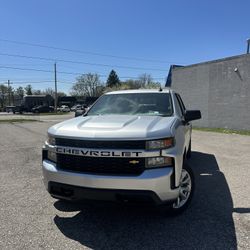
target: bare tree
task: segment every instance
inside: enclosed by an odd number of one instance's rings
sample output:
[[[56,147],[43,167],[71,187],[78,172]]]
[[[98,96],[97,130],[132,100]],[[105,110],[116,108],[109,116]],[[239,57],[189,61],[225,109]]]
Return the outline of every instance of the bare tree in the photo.
[[[55,96],[55,92],[53,88],[46,88],[43,92],[42,90],[42,94],[46,95],[50,95],[54,97]],[[62,96],[67,96],[67,94],[63,92],[58,91],[57,93],[57,97]]]
[[[42,95],[42,91],[38,89],[39,90],[33,90],[32,93],[34,95]]]
[[[17,95],[21,100],[24,96],[24,92],[25,92],[23,88],[24,87],[19,86],[21,87],[18,87],[15,91],[15,95]]]
[[[100,93],[96,93],[99,92],[101,84],[99,77],[97,74],[88,73],[88,74],[81,75],[81,76],[77,78],[77,82],[73,85],[71,93],[71,95],[80,96],[98,96],[96,95]]]
[[[150,74],[145,73],[139,76],[139,80],[138,80],[140,84],[140,87],[144,88],[145,87],[148,85],[150,85],[153,81],[153,80]]]
[[[43,94],[48,95],[54,96],[55,91],[53,90],[55,89],[50,88],[46,88],[43,92]]]
[[[67,96],[67,94],[63,92],[59,91],[61,92],[57,92],[57,97]]]

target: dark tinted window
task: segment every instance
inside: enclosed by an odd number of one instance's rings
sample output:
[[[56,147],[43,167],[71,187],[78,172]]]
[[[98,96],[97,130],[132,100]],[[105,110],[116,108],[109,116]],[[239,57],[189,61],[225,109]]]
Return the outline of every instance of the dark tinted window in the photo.
[[[179,94],[175,94],[176,97],[182,113],[183,116],[184,114],[186,109],[182,100]]]

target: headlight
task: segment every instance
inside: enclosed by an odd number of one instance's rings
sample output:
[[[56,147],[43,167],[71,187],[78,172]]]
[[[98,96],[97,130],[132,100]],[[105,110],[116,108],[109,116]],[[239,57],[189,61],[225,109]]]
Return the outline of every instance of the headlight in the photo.
[[[174,138],[165,138],[167,139],[159,140],[147,141],[146,146],[147,149],[162,149],[169,148],[174,146]]]
[[[146,168],[152,168],[156,167],[171,166],[172,164],[172,158],[170,157],[150,157],[152,158],[147,158],[146,161]]]
[[[57,162],[57,154],[55,152],[49,151],[48,152],[48,157],[47,155],[48,159],[49,160],[55,162]]]
[[[47,143],[50,145],[55,146],[55,138],[48,134]]]

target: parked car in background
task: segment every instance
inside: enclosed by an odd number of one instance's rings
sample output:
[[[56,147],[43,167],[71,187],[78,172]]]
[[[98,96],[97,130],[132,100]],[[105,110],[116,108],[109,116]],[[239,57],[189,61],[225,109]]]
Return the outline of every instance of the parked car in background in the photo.
[[[55,111],[55,107],[53,106],[49,106],[49,108],[53,111]]]
[[[7,106],[6,105],[5,110],[7,113],[12,112],[13,114],[17,113],[21,114],[25,112],[27,112],[27,111],[23,105],[18,105],[16,106]]]
[[[41,105],[37,106],[33,108],[32,107],[32,112],[35,113],[40,113],[53,112],[54,110],[54,108],[50,106],[44,106]]]
[[[64,112],[70,112],[70,108],[66,105],[62,105],[59,110],[59,111]]]
[[[14,113],[16,106],[7,106],[6,105],[5,110],[7,113],[12,112]]]
[[[71,111],[75,111],[81,109],[82,107],[82,105],[80,104],[76,104],[78,105],[73,105],[75,106],[71,107]]]
[[[81,105],[80,109],[76,109],[75,112],[75,117],[81,116],[82,115],[88,110],[88,106],[86,105]]]

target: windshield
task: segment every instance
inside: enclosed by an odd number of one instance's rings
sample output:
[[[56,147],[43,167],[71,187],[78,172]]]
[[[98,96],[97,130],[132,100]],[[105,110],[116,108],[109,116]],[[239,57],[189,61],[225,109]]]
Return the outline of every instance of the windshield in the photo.
[[[115,94],[105,95],[99,98],[97,102],[92,107],[86,115],[108,115],[112,114],[125,115],[147,115],[166,116],[170,116],[173,114],[173,110],[172,106],[171,97],[169,93],[128,93],[124,94]]]

